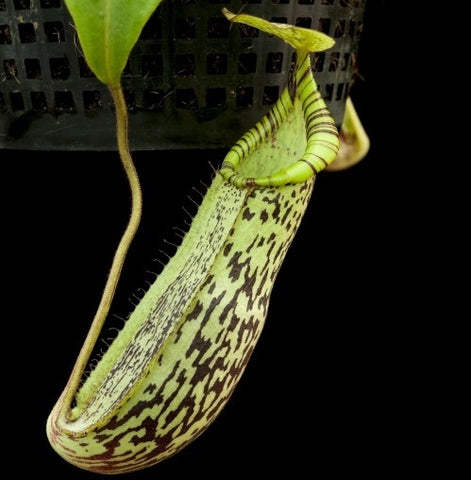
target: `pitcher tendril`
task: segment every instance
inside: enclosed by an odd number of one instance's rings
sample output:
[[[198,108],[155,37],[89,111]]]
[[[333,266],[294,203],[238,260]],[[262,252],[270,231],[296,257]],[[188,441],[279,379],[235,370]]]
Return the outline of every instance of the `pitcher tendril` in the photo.
[[[73,400],[74,393],[80,384],[81,380],[110,309],[128,251],[139,226],[142,214],[142,194],[139,179],[130,153],[128,139],[128,120],[127,107],[121,87],[110,88],[116,111],[116,123],[118,148],[121,161],[128,179],[131,193],[131,212],[130,219],[116,250],[106,284],[96,313],[72,372],[67,390],[67,394],[63,402],[63,408],[67,410]]]

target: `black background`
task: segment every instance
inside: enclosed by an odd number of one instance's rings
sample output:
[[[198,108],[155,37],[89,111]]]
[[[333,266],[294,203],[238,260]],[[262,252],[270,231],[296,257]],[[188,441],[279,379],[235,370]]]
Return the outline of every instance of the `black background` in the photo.
[[[329,471],[329,475],[374,473],[378,469],[394,470],[412,455],[407,442],[394,440],[401,436],[408,387],[398,381],[402,351],[400,325],[393,321],[395,291],[389,277],[392,263],[390,241],[394,233],[390,207],[390,177],[397,157],[393,142],[394,112],[399,103],[390,61],[397,53],[392,42],[400,11],[387,1],[368,0],[359,55],[360,76],[351,92],[358,112],[371,141],[371,150],[361,163],[343,172],[324,172],[318,176],[312,201],[275,285],[265,328],[245,373],[227,406],[206,432],[176,456],[144,471],[119,476],[124,479],[166,478],[189,474],[208,478],[286,472],[287,478],[312,477]],[[4,306],[5,377],[8,388],[5,433],[14,451],[21,449],[37,474],[87,480],[104,478],[69,465],[50,448],[45,432],[46,418],[65,384],[97,306],[115,248],[128,219],[129,205],[128,187],[117,155],[113,152],[27,152],[1,151],[4,200],[4,267],[8,273]],[[186,228],[184,207],[193,213],[195,208],[188,196],[199,198],[193,187],[205,191],[200,181],[209,184],[213,166],[220,164],[224,151],[188,152],[134,152],[134,159],[144,194],[144,218],[128,259],[112,311],[125,317],[130,307],[129,298],[149,277],[145,270],[159,271],[159,263],[151,261],[174,251],[163,240],[175,240],[174,226]],[[20,471],[25,465],[15,460],[14,467]]]

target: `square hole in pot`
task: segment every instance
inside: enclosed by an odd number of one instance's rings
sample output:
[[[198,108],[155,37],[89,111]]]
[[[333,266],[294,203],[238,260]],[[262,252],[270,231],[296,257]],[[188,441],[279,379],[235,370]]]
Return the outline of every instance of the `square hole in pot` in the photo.
[[[195,109],[197,108],[197,98],[193,89],[189,88],[190,89],[176,89],[176,107],[180,108]]]
[[[83,101],[84,109],[89,112],[98,111],[102,109],[102,104],[101,93],[97,90],[92,91],[83,91]]]
[[[207,54],[207,73],[211,75],[223,75],[227,73],[227,54],[220,54]]]
[[[278,100],[279,96],[279,86],[266,86],[264,87],[263,98],[263,105],[273,105]]]
[[[299,27],[306,28],[310,29],[311,27],[312,22],[312,18],[308,17],[297,17],[296,20],[295,25]]]
[[[44,31],[48,42],[55,43],[60,43],[65,41],[65,35],[64,28],[62,22],[56,21],[52,22],[44,22]]]
[[[36,111],[46,111],[47,109],[47,103],[45,93],[41,91],[32,91],[30,94],[31,99],[32,109]]]
[[[36,40],[36,36],[34,26],[32,23],[21,23],[19,24],[18,25],[18,29],[21,43],[34,43]]]
[[[195,58],[194,54],[179,54],[181,55],[176,55],[175,60],[175,73],[180,76],[187,76],[195,74]]]
[[[239,26],[239,30],[241,38],[257,38],[259,35],[259,30],[253,27],[246,25],[240,24]]]
[[[331,102],[333,97],[334,85],[335,84],[330,83],[328,84],[326,84],[325,87],[324,100],[327,102]]]
[[[225,88],[208,88],[206,91],[206,106],[211,107],[221,107],[225,106],[226,100],[226,93]]]
[[[214,17],[208,19],[207,34],[207,38],[225,38],[229,36],[230,22],[229,23],[225,17]]]
[[[320,18],[318,22],[317,30],[328,35],[329,33],[331,23],[331,19],[329,18]]]
[[[253,87],[240,87],[237,89],[236,98],[236,103],[237,107],[248,107],[253,105],[253,99],[254,91]]]
[[[315,52],[313,55],[312,65],[313,67],[313,71],[316,72],[321,72],[324,70],[325,56],[325,52]]]
[[[143,93],[143,105],[144,109],[153,111],[160,110],[164,109],[164,103],[165,95],[163,90],[145,90]]]
[[[269,52],[267,55],[265,69],[266,73],[279,73],[282,71],[283,57],[283,53],[281,52]]]
[[[341,62],[341,70],[344,71],[348,68],[350,61],[350,53],[348,52],[343,55],[343,58]]]
[[[55,91],[54,96],[55,105],[54,107],[55,111],[59,113],[64,112],[68,112],[70,113],[75,112],[75,105],[73,97],[72,92],[68,91]]]
[[[7,24],[3,24],[5,25],[0,25],[0,45],[11,44],[12,40],[9,25]]]
[[[348,30],[348,35],[352,37],[354,37],[355,34],[357,30],[357,24],[355,21],[351,20],[349,23]]]
[[[3,65],[5,76],[5,78],[8,80],[18,79],[18,70],[15,59],[6,59],[3,61]]]
[[[338,52],[333,52],[335,53],[331,53],[329,61],[329,72],[333,72],[337,71],[339,65],[339,61],[340,55]]]
[[[15,10],[25,10],[30,9],[30,0],[13,0],[13,2]]]
[[[143,77],[155,77],[163,74],[163,59],[161,55],[143,55],[141,58],[141,69]]]
[[[336,22],[334,30],[334,35],[332,35],[336,38],[339,38],[343,36],[345,32],[345,20],[343,19],[338,19]]]
[[[0,113],[5,113],[6,111],[6,106],[4,97],[2,93],[0,91]]]
[[[248,74],[255,73],[256,69],[257,61],[257,55],[254,53],[243,53],[239,55],[238,64],[238,74]]]
[[[10,92],[10,99],[11,107],[12,111],[20,111],[25,109],[24,101],[21,92]]]
[[[57,80],[65,80],[69,78],[70,74],[70,68],[68,59],[65,55],[64,57],[54,58],[49,59],[50,66],[51,78]]]
[[[342,100],[343,94],[344,89],[345,85],[344,83],[339,83],[337,86],[336,91],[335,100],[338,101]]]
[[[28,79],[38,79],[38,80],[42,78],[41,72],[41,68],[39,59],[33,58],[25,58],[24,63],[25,67],[26,75]]]
[[[176,18],[174,24],[174,30],[175,38],[180,39],[194,39],[196,36],[196,22],[195,18],[191,17],[185,17],[183,18]]]

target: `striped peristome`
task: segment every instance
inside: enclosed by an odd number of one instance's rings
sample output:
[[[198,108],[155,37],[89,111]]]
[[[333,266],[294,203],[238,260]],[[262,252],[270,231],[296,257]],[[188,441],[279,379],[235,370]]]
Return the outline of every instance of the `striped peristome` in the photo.
[[[230,151],[207,191],[187,233],[175,254],[141,300],[112,344],[76,394],[74,405],[63,405],[68,397],[67,386],[47,419],[47,432],[51,445],[67,462],[89,471],[114,474],[136,471],[153,465],[175,454],[195,439],[210,425],[225,406],[245,369],[262,331],[268,311],[273,284],[309,203],[317,173],[334,157],[339,144],[335,126],[314,82],[308,53],[298,51],[298,59],[293,77],[272,110],[238,141]]]
[[[223,161],[220,172],[229,181],[239,187],[257,187],[276,186],[305,181],[312,176],[318,173],[334,161],[339,149],[338,131],[312,74],[309,52],[302,52],[297,56],[294,83],[293,89],[286,88],[282,93],[281,102],[276,103],[273,108],[261,121],[242,136],[239,140],[230,150]],[[283,121],[286,114],[284,107],[287,101],[286,97],[293,93],[301,98],[308,140],[305,152],[302,157],[292,164],[269,175],[257,177],[246,177],[237,170],[242,160],[262,143]]]

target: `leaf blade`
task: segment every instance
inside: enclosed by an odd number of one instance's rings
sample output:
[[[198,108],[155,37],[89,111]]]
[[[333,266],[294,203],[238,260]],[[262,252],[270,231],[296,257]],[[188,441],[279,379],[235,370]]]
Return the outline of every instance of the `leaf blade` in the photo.
[[[149,18],[163,0],[140,0],[138,9],[135,0],[65,0],[66,5],[73,19],[85,58],[90,68],[100,81],[107,85],[115,87],[120,84],[121,76],[131,52],[141,32]]]

